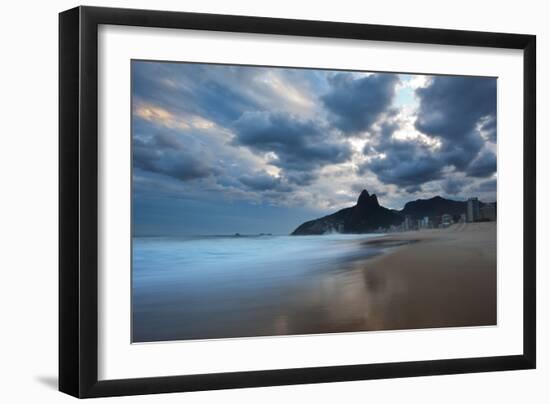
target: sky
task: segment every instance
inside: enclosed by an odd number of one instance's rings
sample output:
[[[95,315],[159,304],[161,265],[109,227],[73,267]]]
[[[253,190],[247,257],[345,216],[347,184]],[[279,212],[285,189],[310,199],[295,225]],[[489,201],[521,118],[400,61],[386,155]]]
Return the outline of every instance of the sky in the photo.
[[[133,222],[135,235],[248,234],[264,233],[288,234],[304,221],[353,205],[362,189],[375,193],[383,206],[400,210],[407,201],[439,195],[459,201],[475,195],[485,202],[496,201],[496,78],[422,75],[148,61],[132,61],[132,100]]]

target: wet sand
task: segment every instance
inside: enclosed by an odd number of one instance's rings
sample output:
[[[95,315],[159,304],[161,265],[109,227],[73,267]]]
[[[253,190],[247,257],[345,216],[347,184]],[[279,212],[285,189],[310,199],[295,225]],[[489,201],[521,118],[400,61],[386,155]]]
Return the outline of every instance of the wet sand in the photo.
[[[496,325],[496,286],[497,282],[496,259],[496,223],[456,224],[447,229],[427,230],[393,234],[371,240],[366,244],[389,247],[377,257],[354,263],[348,268],[321,279],[317,285],[312,285],[292,308],[288,307],[273,324],[272,334],[292,334],[428,328]]]

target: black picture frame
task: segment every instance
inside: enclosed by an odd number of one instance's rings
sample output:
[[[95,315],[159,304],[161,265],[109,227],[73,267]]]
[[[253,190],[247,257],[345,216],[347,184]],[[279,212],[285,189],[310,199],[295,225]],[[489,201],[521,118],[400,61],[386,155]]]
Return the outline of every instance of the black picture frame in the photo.
[[[90,7],[77,7],[59,14],[59,391],[81,398],[297,384],[510,370],[535,368],[536,364],[536,117],[536,37],[532,35],[480,32],[255,17]],[[472,358],[255,371],[98,381],[98,375],[98,125],[98,28],[100,24],[235,32],[432,44],[518,49],[523,51],[524,70],[523,107],[524,174],[523,202],[524,233],[523,238],[523,353],[519,355]]]

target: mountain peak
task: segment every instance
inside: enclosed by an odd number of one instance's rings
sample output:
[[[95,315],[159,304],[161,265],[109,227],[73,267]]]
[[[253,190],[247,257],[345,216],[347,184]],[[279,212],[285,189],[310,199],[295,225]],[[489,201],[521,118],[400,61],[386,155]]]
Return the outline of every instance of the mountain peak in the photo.
[[[428,216],[440,216],[444,214],[459,215],[466,211],[466,202],[447,199],[438,195],[427,199],[419,199],[415,201],[407,202],[404,207],[400,212],[404,216],[409,215],[416,219],[419,219]]]
[[[402,223],[403,217],[397,212],[391,210],[379,205],[376,194],[371,194],[366,190],[362,190],[355,206],[342,209],[332,214],[303,223],[292,232],[293,235],[303,235],[324,234],[332,232],[347,233],[366,233],[371,231],[375,231],[381,228],[385,229],[391,226],[396,226]]]
[[[378,206],[379,204],[377,198],[378,197],[374,194],[370,195],[366,189],[364,189],[360,194],[356,204],[359,206]]]
[[[363,202],[368,200],[370,196],[369,192],[365,189],[363,189],[360,194],[358,199],[357,204],[361,204]]]

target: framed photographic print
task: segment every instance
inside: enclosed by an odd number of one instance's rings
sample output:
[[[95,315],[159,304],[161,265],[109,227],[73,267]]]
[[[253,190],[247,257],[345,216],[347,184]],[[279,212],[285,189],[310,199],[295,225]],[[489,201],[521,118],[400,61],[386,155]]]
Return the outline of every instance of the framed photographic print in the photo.
[[[157,11],[80,7],[60,13],[60,390],[79,398],[535,368],[535,51],[535,36],[525,35]]]

